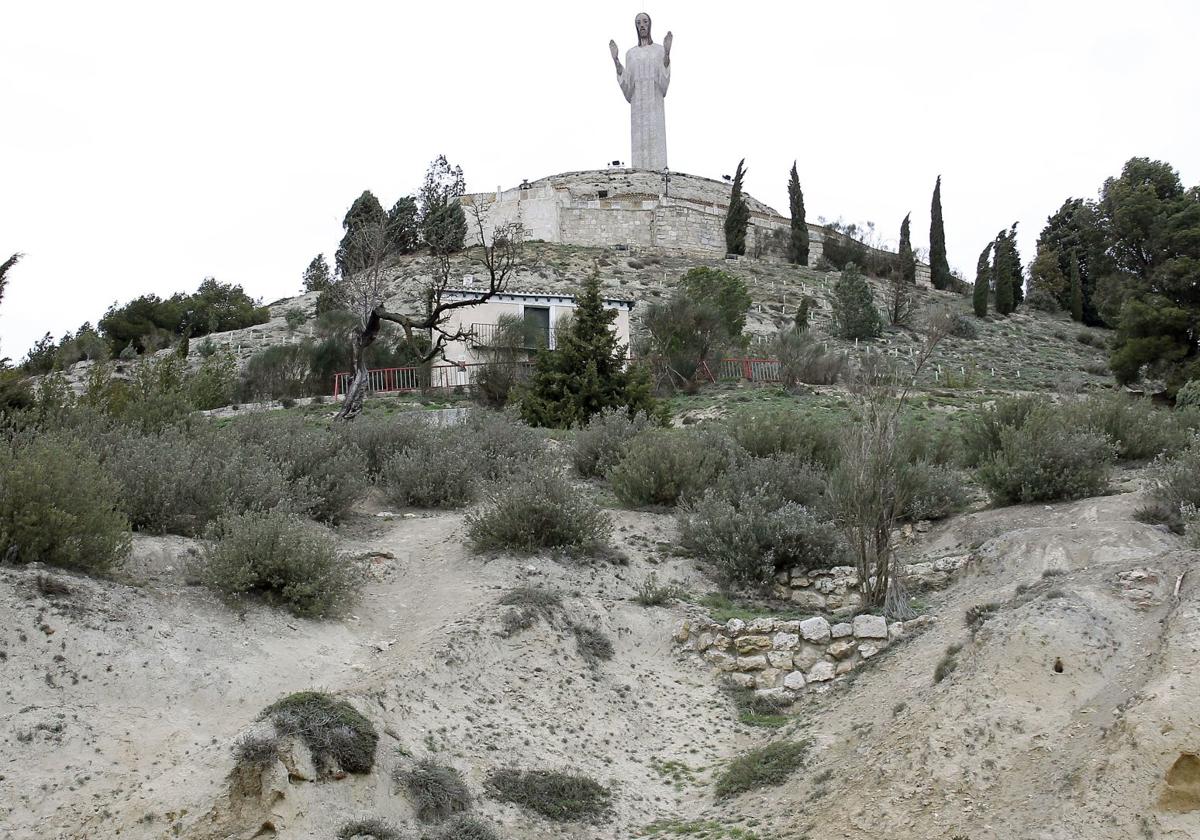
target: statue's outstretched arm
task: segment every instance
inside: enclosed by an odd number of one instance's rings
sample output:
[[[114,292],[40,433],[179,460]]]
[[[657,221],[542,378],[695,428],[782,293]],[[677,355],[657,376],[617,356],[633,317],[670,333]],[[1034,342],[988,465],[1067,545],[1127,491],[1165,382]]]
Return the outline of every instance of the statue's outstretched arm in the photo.
[[[610,40],[609,45],[610,52],[618,75],[623,74],[623,68],[619,59],[619,50],[615,40]]]
[[[664,53],[664,66],[669,67],[670,65],[670,56],[673,40],[673,33],[669,30],[663,41]]]

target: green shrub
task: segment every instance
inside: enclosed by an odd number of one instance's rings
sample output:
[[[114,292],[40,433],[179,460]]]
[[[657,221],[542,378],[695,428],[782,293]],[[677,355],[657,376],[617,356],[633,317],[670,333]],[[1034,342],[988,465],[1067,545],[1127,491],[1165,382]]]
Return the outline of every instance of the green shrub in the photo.
[[[782,502],[770,492],[752,492],[733,498],[710,492],[697,502],[682,509],[679,516],[680,540],[683,545],[714,566],[718,575],[726,582],[744,584],[769,584],[779,569],[835,565],[839,551],[838,537],[832,523],[820,520],[810,509],[793,502]]]
[[[300,737],[309,750],[315,765],[324,770],[331,762],[347,773],[363,774],[370,771],[374,765],[378,736],[369,720],[348,703],[323,692],[305,691],[289,695],[269,706],[259,716],[259,720],[271,720],[282,737]]]
[[[576,486],[555,465],[539,464],[529,470],[518,474],[506,485],[493,492],[480,510],[467,516],[469,536],[477,551],[504,550],[533,551],[538,549],[595,546],[607,540],[612,526],[609,518],[582,489]]]
[[[1094,432],[1072,429],[1050,410],[1040,409],[1029,414],[1021,426],[1001,429],[999,433],[1000,447],[979,469],[978,478],[997,504],[1007,504],[1076,499],[1104,493],[1114,453],[1113,446],[1104,435]]]
[[[718,432],[700,429],[649,429],[629,442],[627,452],[610,474],[610,481],[617,498],[627,506],[671,505],[699,497],[728,467],[734,458],[734,449],[730,440]]]
[[[726,798],[747,791],[783,784],[792,773],[804,765],[810,746],[808,741],[794,742],[778,741],[748,753],[732,761],[715,781],[714,792],[717,798]]]
[[[500,836],[490,824],[479,818],[468,814],[461,814],[452,818],[444,825],[439,828],[436,840],[500,840]]]
[[[577,432],[570,453],[572,463],[579,474],[585,478],[607,477],[620,460],[628,443],[637,435],[657,424],[645,413],[631,415],[626,409],[610,408],[596,415]]]
[[[268,347],[253,355],[246,363],[242,371],[239,396],[242,401],[273,400],[298,397],[320,392],[324,385],[314,377],[311,366],[313,350],[309,341],[297,344],[285,344]]]
[[[260,449],[277,464],[293,487],[293,494],[308,514],[319,521],[335,523],[343,519],[368,488],[365,454],[354,444],[346,442],[337,430],[326,427],[317,427],[297,416],[277,413],[261,413],[237,420],[230,429],[240,442]]]
[[[549,619],[557,608],[561,606],[561,598],[558,593],[535,586],[523,585],[514,588],[500,598],[498,604],[513,607],[502,617],[503,635],[512,637],[516,632],[532,627],[539,618]]]
[[[837,462],[839,443],[837,433],[828,421],[812,418],[783,408],[763,411],[745,411],[737,413],[724,422],[724,426],[735,442],[750,455],[760,458],[783,453],[796,455],[825,469],[832,468]]]
[[[607,788],[586,776],[547,770],[522,770],[506,768],[493,771],[488,780],[489,795],[499,801],[510,802],[552,820],[561,822],[595,820],[610,809],[611,794]]]
[[[405,840],[405,836],[395,826],[380,818],[369,818],[347,822],[342,826],[337,835],[338,840],[350,840],[361,837],[370,838],[370,840]]]
[[[238,382],[236,361],[231,353],[217,353],[214,348],[213,352],[207,354],[201,353],[203,360],[198,370],[186,379],[186,389],[188,398],[193,407],[199,410],[211,410],[231,404],[235,398]]]
[[[877,337],[882,333],[883,319],[874,304],[871,286],[855,264],[847,264],[835,285],[832,303],[833,327],[838,337],[845,339],[864,339]]]
[[[456,508],[465,506],[473,500],[477,491],[478,477],[477,461],[472,456],[467,445],[454,428],[428,426],[412,436],[401,449],[384,462],[378,482],[390,501],[396,504],[427,508]]]
[[[260,509],[304,507],[282,470],[260,447],[232,444],[229,437],[214,427],[199,427],[190,434],[183,429],[169,428],[158,433],[144,434],[129,426],[118,426],[96,435],[96,446],[104,452],[104,467],[121,483],[120,502],[135,530],[193,536],[203,531],[207,524],[224,514]]]
[[[466,423],[451,429],[450,434],[462,442],[461,450],[473,461],[478,476],[484,480],[493,481],[504,479],[515,471],[531,464],[540,457],[544,450],[544,440],[539,432],[524,424],[515,413],[475,410],[470,413]]]
[[[797,327],[779,332],[770,351],[780,361],[780,379],[785,385],[794,386],[798,384],[827,385],[835,384],[844,376],[848,366],[848,360],[845,354],[840,352],[826,352],[816,338],[803,327]]]
[[[428,420],[416,411],[396,416],[360,416],[342,430],[347,440],[359,448],[365,455],[367,471],[371,477],[377,477],[382,471],[384,464],[395,454],[428,435],[430,427]]]
[[[1020,396],[1002,399],[976,413],[963,426],[963,466],[976,467],[988,460],[1001,448],[1001,435],[1005,430],[1020,428],[1034,410],[1047,405],[1044,399],[1036,397]]]
[[[1069,425],[1102,433],[1115,445],[1118,459],[1123,461],[1148,459],[1184,442],[1182,434],[1177,428],[1172,413],[1155,409],[1150,400],[1127,397],[1123,392],[1109,395],[1091,396],[1064,407],[1065,420]]]
[[[127,555],[130,545],[129,522],[119,509],[120,486],[79,442],[56,433],[28,441],[19,439],[8,445],[0,443],[0,557],[22,564],[36,562],[96,574],[108,572]]]
[[[1187,382],[1177,391],[1175,399],[1175,405],[1177,409],[1194,408],[1200,408],[1200,379],[1194,379]]]
[[[1148,493],[1154,502],[1177,517],[1185,506],[1200,507],[1200,436],[1194,436],[1188,445],[1173,456],[1161,455],[1151,465],[1148,478]]]
[[[454,768],[439,764],[431,759],[423,759],[409,769],[398,769],[394,779],[407,790],[418,819],[425,822],[438,822],[470,808],[472,797],[461,774]]]
[[[716,494],[728,499],[734,499],[753,494],[769,495],[780,504],[791,502],[816,509],[824,507],[827,480],[824,473],[802,456],[788,453],[781,453],[765,457],[741,458],[717,479],[712,488]]]
[[[357,587],[351,565],[338,558],[332,537],[318,527],[290,513],[275,511],[249,512],[220,519],[211,525],[206,535],[210,543],[206,549],[200,577],[207,586],[236,599],[251,593],[264,595],[270,602],[280,603],[296,616],[319,617],[333,613],[347,602]]]
[[[902,472],[905,483],[905,502],[901,518],[910,521],[942,519],[963,508],[968,492],[963,476],[958,470],[950,466],[934,464],[924,461],[904,465]]]
[[[684,595],[682,588],[673,584],[660,584],[656,573],[652,572],[638,585],[635,597],[636,602],[643,606],[658,606],[666,604]]]

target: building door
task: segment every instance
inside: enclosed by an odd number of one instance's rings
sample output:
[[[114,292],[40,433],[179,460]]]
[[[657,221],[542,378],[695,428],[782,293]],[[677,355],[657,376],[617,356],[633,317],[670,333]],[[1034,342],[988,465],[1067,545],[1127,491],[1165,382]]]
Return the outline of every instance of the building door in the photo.
[[[550,347],[550,307],[538,307],[524,306],[523,314],[527,346],[540,349]]]

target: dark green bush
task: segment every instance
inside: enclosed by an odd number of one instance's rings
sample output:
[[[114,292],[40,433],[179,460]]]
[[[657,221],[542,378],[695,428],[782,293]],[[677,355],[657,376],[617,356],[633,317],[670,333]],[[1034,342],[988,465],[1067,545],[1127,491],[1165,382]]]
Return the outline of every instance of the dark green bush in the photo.
[[[909,521],[942,519],[962,509],[969,495],[964,478],[958,470],[950,466],[934,464],[926,461],[904,464],[902,471],[905,483],[905,502],[901,517]]]
[[[269,706],[259,716],[259,720],[271,720],[282,737],[300,737],[310,751],[314,764],[320,769],[327,769],[331,762],[345,772],[360,774],[369,772],[374,765],[378,736],[372,724],[349,703],[322,692],[304,691],[289,695]]]
[[[738,412],[723,423],[735,442],[750,455],[760,458],[778,454],[796,455],[825,469],[831,469],[837,462],[839,443],[837,432],[829,422],[784,409],[770,409]]]
[[[793,772],[804,765],[810,746],[808,741],[794,742],[778,741],[750,752],[732,761],[715,781],[714,792],[717,798],[726,798],[746,791],[782,785]]]
[[[822,508],[825,502],[826,474],[802,456],[788,453],[780,453],[765,457],[740,458],[718,478],[712,489],[721,497],[732,499],[752,494],[769,495],[780,504],[792,502],[816,509]]]
[[[1121,393],[1088,397],[1062,407],[1065,422],[1072,426],[1105,434],[1115,446],[1118,459],[1123,461],[1148,459],[1186,442],[1185,436],[1175,423],[1175,416],[1169,411],[1156,409],[1149,399],[1133,398]]]
[[[1148,492],[1153,502],[1177,517],[1185,506],[1200,507],[1200,436],[1194,436],[1188,445],[1174,455],[1160,455],[1151,466],[1148,478]]]
[[[596,546],[606,541],[611,529],[609,517],[589,498],[582,488],[576,486],[554,465],[543,463],[518,474],[507,484],[496,490],[478,512],[468,515],[468,534],[477,551],[504,550],[532,551],[540,549]]]
[[[96,574],[108,572],[127,555],[130,545],[129,523],[119,508],[120,486],[80,442],[59,433],[28,440],[21,437],[8,444],[0,443],[0,558],[22,564],[36,562]]]
[[[611,793],[607,788],[586,776],[547,770],[522,770],[506,768],[493,771],[488,780],[489,795],[499,801],[510,802],[552,820],[563,822],[596,820],[610,809]]]
[[[318,527],[290,513],[275,510],[263,512],[249,512],[219,519],[209,528],[206,536],[210,543],[206,549],[200,577],[206,585],[230,597],[238,598],[251,594],[265,596],[269,602],[281,604],[296,616],[321,617],[334,613],[348,601],[356,589],[356,579],[351,564],[338,558],[332,537]]]
[[[428,435],[430,424],[421,412],[413,411],[395,416],[390,415],[374,416],[363,415],[357,418],[343,430],[347,440],[358,447],[365,455],[367,471],[373,478],[380,474],[385,463],[394,455]]]
[[[1008,504],[1075,499],[1103,494],[1114,455],[1114,447],[1104,435],[1095,432],[1073,429],[1051,410],[1043,408],[1031,412],[1021,426],[999,429],[999,449],[979,468],[978,478],[997,504]]]
[[[575,468],[581,476],[601,478],[606,477],[618,463],[628,443],[641,432],[657,424],[645,413],[631,415],[626,409],[610,408],[594,416],[586,425],[577,431],[571,450],[571,459]]]
[[[984,408],[968,419],[963,428],[963,464],[968,467],[978,466],[992,457],[1001,447],[1001,435],[1005,430],[1020,428],[1034,410],[1047,405],[1045,399],[1029,396],[1003,398]]]
[[[735,450],[730,440],[717,431],[701,429],[649,429],[630,441],[625,455],[610,473],[610,481],[617,498],[627,506],[671,505],[699,497],[729,466],[735,458]]]
[[[418,819],[425,822],[438,822],[470,808],[472,797],[461,774],[455,769],[427,758],[420,761],[408,769],[398,769],[394,779],[407,790]]]
[[[845,374],[849,363],[845,353],[824,351],[821,343],[805,328],[797,327],[779,332],[770,351],[780,361],[780,379],[785,385],[794,386],[798,384],[827,385],[836,384]]]
[[[462,443],[462,450],[473,462],[478,476],[487,481],[501,480],[518,470],[528,466],[540,457],[544,450],[544,440],[541,433],[523,423],[515,413],[475,410],[470,412],[466,423],[453,427],[450,433]]]
[[[311,370],[312,350],[310,342],[269,346],[254,355],[247,361],[242,371],[238,395],[241,401],[274,400],[304,396],[322,391],[325,384],[316,380]]]

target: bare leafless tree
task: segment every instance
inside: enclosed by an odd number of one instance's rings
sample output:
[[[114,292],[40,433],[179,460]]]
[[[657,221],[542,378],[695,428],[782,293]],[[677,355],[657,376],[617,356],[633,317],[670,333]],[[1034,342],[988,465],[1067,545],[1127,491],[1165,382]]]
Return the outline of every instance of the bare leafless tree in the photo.
[[[384,321],[397,324],[403,332],[405,341],[423,363],[441,356],[447,343],[472,339],[471,330],[449,326],[453,310],[478,305],[505,291],[514,272],[535,265],[536,257],[527,253],[522,225],[518,221],[497,225],[489,230],[487,222],[488,203],[477,201],[467,205],[469,224],[480,244],[466,250],[467,263],[484,273],[485,283],[475,294],[447,298],[446,292],[457,285],[456,257],[449,249],[434,249],[434,277],[423,290],[424,312],[411,314],[391,312],[385,306],[389,288],[389,271],[393,257],[389,249],[385,227],[378,224],[365,225],[352,233],[346,249],[348,263],[332,287],[340,303],[358,318],[351,336],[353,351],[354,375],[337,419],[351,420],[361,412],[368,386],[367,349],[375,342]]]
[[[938,344],[950,333],[954,316],[948,312],[933,312],[927,321],[926,337],[910,371],[902,371],[879,355],[871,356],[858,373],[854,386],[862,409],[862,420],[845,442],[839,463],[831,477],[829,491],[835,518],[855,560],[864,606],[882,606],[886,614],[896,618],[912,617],[904,592],[902,576],[893,574],[893,534],[912,493],[908,473],[900,446],[900,422],[909,394]]]

